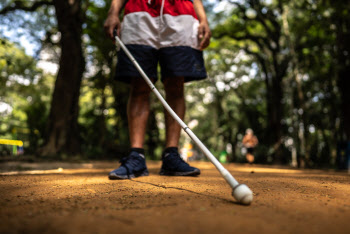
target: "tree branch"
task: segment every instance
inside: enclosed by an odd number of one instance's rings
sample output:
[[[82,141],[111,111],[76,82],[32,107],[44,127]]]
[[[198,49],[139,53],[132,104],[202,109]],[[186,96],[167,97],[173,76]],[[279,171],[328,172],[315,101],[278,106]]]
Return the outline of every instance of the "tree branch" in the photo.
[[[259,23],[262,25],[266,32],[269,38],[273,40],[276,44],[278,47],[278,42],[280,35],[280,27],[278,23],[274,17],[272,12],[269,8],[266,14],[263,14],[262,11],[263,6],[261,5],[259,1],[250,0],[248,3],[252,9],[254,9],[257,14],[255,18],[250,18],[245,15],[247,13],[245,13],[248,8],[237,2],[234,2],[230,0],[228,2],[236,6],[243,15],[243,19],[247,21]],[[258,39],[263,39],[264,44],[272,51],[278,51],[279,48],[272,48],[270,43],[269,42],[268,38],[265,38],[261,37]],[[272,28],[265,22],[268,21],[272,24]]]
[[[230,31],[229,33],[215,33],[215,37],[218,38],[220,38],[224,36],[229,36],[229,37],[238,41],[249,40],[257,44],[260,49],[263,49],[264,47],[264,46],[270,50],[270,51],[274,51],[274,48],[272,48],[270,43],[269,42],[268,38],[267,38],[260,36],[250,34],[246,32],[246,34],[242,36],[237,36],[236,37],[235,32]]]
[[[13,4],[8,5],[10,6],[7,6],[0,10],[0,15],[4,15],[11,12],[18,10],[26,11],[29,12],[33,12],[35,11],[42,6],[49,5],[53,5],[52,1],[48,0],[49,1],[43,1],[35,2],[30,6],[26,5],[28,4],[23,4],[27,1],[14,1]]]

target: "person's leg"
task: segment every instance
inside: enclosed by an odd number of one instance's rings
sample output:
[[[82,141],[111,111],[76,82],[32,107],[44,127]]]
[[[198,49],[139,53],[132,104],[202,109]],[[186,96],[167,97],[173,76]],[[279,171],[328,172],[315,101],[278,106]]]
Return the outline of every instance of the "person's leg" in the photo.
[[[246,158],[248,162],[252,167],[255,159],[255,158],[253,154],[254,150],[254,148],[248,148],[248,151],[246,155]],[[251,173],[254,173],[254,169],[251,169]]]
[[[250,153],[248,153],[246,154],[246,158],[248,162],[248,163],[252,164],[254,161],[254,155]]]
[[[248,162],[248,163],[252,164],[254,161],[253,148],[248,148],[247,151],[246,158]]]
[[[161,175],[180,176],[195,176],[200,174],[200,169],[189,166],[185,161],[183,161],[178,151],[178,147],[181,130],[181,127],[171,115],[165,110],[166,136],[166,148],[162,155],[162,167],[160,173]],[[178,116],[183,120],[185,113],[184,84],[184,77],[175,77],[173,78],[167,78],[163,79],[164,86],[166,94],[166,101]]]
[[[147,169],[144,153],[143,146],[144,138],[149,112],[149,96],[151,91],[149,87],[142,78],[134,78],[131,83],[131,90],[129,98],[127,110],[129,127],[130,139],[131,145],[131,149],[130,153],[128,157],[124,157],[121,161],[121,166],[114,170],[109,173],[109,179],[124,179],[133,178],[141,176],[147,176],[149,173]]]
[[[151,91],[149,87],[145,81],[141,78],[134,78],[131,84],[131,90],[128,103],[127,110],[129,130],[131,148],[143,148],[144,138],[147,125],[147,122],[150,110],[149,109],[150,104],[149,101],[149,96]]]
[[[183,76],[178,78],[166,78],[163,80],[166,97],[166,101],[178,116],[183,120],[185,115],[185,110],[184,87],[184,80]],[[164,109],[165,114],[166,136],[166,147],[178,147],[179,140],[181,131],[181,127],[171,115]]]

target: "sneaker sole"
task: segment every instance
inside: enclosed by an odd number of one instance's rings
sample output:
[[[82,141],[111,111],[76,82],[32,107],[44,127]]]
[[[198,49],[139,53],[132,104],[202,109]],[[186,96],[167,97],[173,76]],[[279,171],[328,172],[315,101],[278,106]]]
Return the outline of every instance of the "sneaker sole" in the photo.
[[[198,169],[193,171],[187,172],[178,172],[170,171],[162,169],[159,174],[161,175],[172,176],[195,176],[200,175],[200,170]]]
[[[129,176],[127,175],[121,175],[113,174],[109,174],[109,179],[112,180],[119,180],[130,179],[139,177],[144,176],[148,176],[149,174],[149,172],[147,171],[143,171],[143,172],[131,174]]]

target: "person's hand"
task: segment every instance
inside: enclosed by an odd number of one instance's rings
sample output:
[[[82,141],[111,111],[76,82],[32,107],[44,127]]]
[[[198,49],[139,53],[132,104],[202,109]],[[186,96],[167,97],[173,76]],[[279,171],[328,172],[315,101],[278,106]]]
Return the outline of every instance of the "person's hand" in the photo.
[[[211,32],[208,23],[205,21],[204,21],[200,23],[198,29],[198,33],[199,43],[200,41],[199,49],[202,50],[208,47],[210,42],[211,34]]]
[[[113,42],[115,41],[114,34],[114,30],[116,29],[118,37],[120,37],[120,33],[121,25],[118,15],[119,14],[110,14],[107,18],[104,24],[104,29],[106,34]]]

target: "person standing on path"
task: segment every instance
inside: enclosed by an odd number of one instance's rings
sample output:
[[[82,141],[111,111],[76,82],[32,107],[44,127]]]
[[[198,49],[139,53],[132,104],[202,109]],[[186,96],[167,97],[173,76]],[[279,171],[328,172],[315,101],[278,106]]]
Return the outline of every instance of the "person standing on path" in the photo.
[[[155,84],[157,80],[157,67],[159,62],[161,69],[161,80],[164,86],[167,102],[180,118],[184,119],[185,111],[184,83],[192,81],[205,79],[207,75],[205,70],[202,52],[209,45],[211,34],[203,5],[200,0],[113,0],[104,27],[106,34],[114,41],[114,30],[133,55],[142,68]],[[109,179],[125,179],[148,175],[143,148],[144,139],[149,112],[149,97],[151,90],[124,52],[121,49],[118,53],[118,62],[116,72],[117,80],[130,84],[131,88],[127,109],[131,147],[129,156],[121,159],[121,166],[109,173]],[[160,175],[191,176],[199,175],[201,170],[190,166],[181,159],[178,149],[181,127],[165,110],[166,144],[162,156],[162,165]],[[124,7],[123,22],[119,21],[119,14]]]
[[[252,129],[248,128],[246,131],[246,135],[243,138],[242,142],[244,146],[247,150],[246,157],[247,161],[251,164],[254,162],[255,158],[253,152],[254,154],[254,149],[257,145],[258,144],[258,140],[254,133]]]

